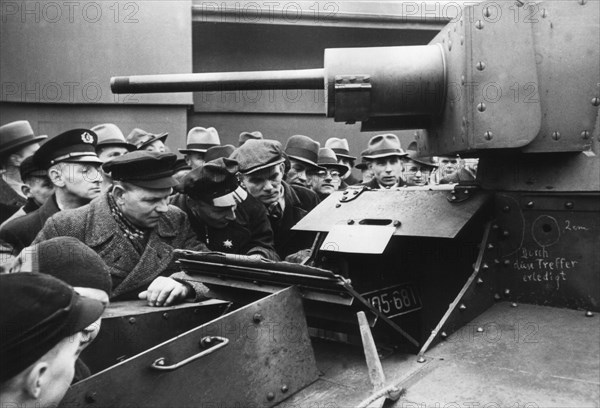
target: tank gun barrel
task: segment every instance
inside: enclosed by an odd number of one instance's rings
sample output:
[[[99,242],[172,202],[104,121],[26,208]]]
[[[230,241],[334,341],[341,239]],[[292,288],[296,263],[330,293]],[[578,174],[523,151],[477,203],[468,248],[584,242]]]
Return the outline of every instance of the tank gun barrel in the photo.
[[[249,90],[288,89],[324,89],[325,73],[324,69],[305,69],[303,70],[285,70],[209,73],[177,74],[123,76],[111,78],[111,88],[114,94],[127,93],[144,93],[195,92]]]

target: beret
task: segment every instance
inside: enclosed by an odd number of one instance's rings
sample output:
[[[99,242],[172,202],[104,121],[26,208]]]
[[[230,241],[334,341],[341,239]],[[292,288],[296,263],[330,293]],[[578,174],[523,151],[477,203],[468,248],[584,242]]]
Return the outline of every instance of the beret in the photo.
[[[143,188],[156,189],[170,188],[175,186],[179,183],[172,176],[175,171],[174,167],[177,159],[176,155],[172,153],[162,153],[139,150],[115,158],[108,161],[102,166],[102,170],[106,173],[110,174],[112,179],[116,181],[124,181]]]

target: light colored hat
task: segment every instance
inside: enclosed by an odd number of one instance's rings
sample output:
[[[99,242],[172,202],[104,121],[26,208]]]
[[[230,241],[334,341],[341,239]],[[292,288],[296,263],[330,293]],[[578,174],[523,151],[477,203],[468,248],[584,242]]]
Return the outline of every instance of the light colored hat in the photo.
[[[262,133],[258,131],[253,131],[255,132],[242,132],[239,136],[239,142],[238,146],[244,145],[243,144],[247,141],[252,139],[254,140],[258,140],[263,139],[263,137]]]
[[[127,142],[135,145],[138,150],[142,149],[151,144],[157,140],[159,140],[164,143],[169,133],[165,132],[160,134],[154,134],[138,128],[134,128],[126,138]]]
[[[325,142],[325,147],[332,149],[336,156],[346,158],[352,160],[356,160],[356,157],[349,155],[349,145],[347,139],[334,138],[330,138]]]
[[[16,151],[27,145],[35,143],[47,138],[47,135],[36,136],[29,122],[25,120],[11,122],[0,127],[0,153],[7,153]]]
[[[127,143],[123,134],[119,128],[115,124],[109,123],[97,125],[90,129],[95,132],[98,137],[98,141],[96,145],[96,149],[106,146],[117,146],[126,148],[130,152],[136,150],[136,146],[130,143]]]
[[[367,159],[374,159],[393,156],[403,157],[407,155],[401,147],[400,142],[397,136],[393,134],[383,134],[381,135],[377,135],[371,138],[368,144],[368,153],[362,156]]]
[[[328,148],[320,148],[318,156],[318,165],[327,169],[333,169],[338,171],[342,174],[348,172],[348,167],[344,165],[337,162],[337,158],[335,153],[332,149]]]
[[[220,145],[221,144],[217,130],[213,127],[206,128],[200,127],[194,127],[188,132],[186,149],[178,149],[182,154],[195,153],[206,153],[207,149],[211,147]]]

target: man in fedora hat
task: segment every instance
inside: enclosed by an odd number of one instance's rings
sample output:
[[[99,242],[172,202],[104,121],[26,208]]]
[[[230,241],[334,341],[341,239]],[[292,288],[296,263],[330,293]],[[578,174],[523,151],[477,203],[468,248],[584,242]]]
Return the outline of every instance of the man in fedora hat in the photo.
[[[339,189],[342,181],[342,175],[347,171],[347,167],[343,164],[339,163],[333,150],[328,148],[320,148],[319,152],[317,164],[325,169],[312,174],[310,175],[309,184],[318,196],[320,200],[323,200],[335,191]]]
[[[64,396],[74,377],[76,360],[89,342],[85,330],[99,320],[106,306],[99,300],[79,295],[75,289],[57,278],[44,273],[21,272],[23,273],[0,274],[0,334],[0,402],[1,406],[30,407],[46,407],[57,406]],[[67,262],[64,267],[73,268],[71,264]]]
[[[362,178],[359,184],[363,184],[368,183],[372,180],[373,180],[373,172],[369,166],[368,162],[364,157],[367,153],[368,155],[368,149],[367,151],[366,149],[361,152],[360,157],[361,155],[361,162],[355,165],[355,168],[359,169],[361,172],[361,178]]]
[[[247,141],[252,139],[257,140],[263,139],[263,137],[262,133],[258,131],[253,131],[255,132],[244,132],[240,133],[239,138],[239,142],[238,147],[242,145]]]
[[[237,149],[230,157],[238,162],[240,172],[242,176],[242,183],[248,192],[265,206],[274,236],[275,248],[281,259],[285,259],[288,255],[310,247],[314,239],[314,234],[300,231],[290,231],[293,226],[318,204],[319,200],[314,192],[306,188],[298,186],[293,186],[283,181],[286,158],[281,145],[277,140],[249,140]]]
[[[373,189],[386,189],[403,186],[404,182],[402,178],[402,158],[407,155],[402,149],[398,137],[393,134],[377,135],[371,138],[368,144],[367,152],[363,157],[367,160],[369,168],[373,171],[374,178],[370,182],[362,184]]]
[[[95,149],[97,141],[97,135],[89,129],[73,129],[56,136],[46,142],[33,156],[33,160],[40,168],[45,170],[55,189],[54,194],[38,209],[24,216],[9,222],[0,229],[0,239],[9,244],[12,248],[14,254],[18,254],[24,247],[29,246],[50,216],[62,210],[77,208],[86,204],[100,195],[102,178],[99,172],[100,159],[96,155]]]
[[[287,172],[285,180],[288,184],[309,188],[308,179],[311,174],[324,169],[317,165],[318,155],[320,144],[307,136],[301,135],[294,135],[289,138],[286,144],[285,153],[289,159],[290,163],[290,168]]]
[[[103,194],[88,205],[74,210],[59,212],[48,220],[36,238],[34,244],[58,236],[70,236],[78,239],[99,254],[106,263],[112,278],[112,299],[120,300],[136,298],[147,299],[149,306],[163,306],[188,298],[194,298],[207,292],[202,284],[190,284],[178,280],[173,255],[173,249],[208,250],[196,238],[190,227],[188,218],[181,210],[168,204],[172,188],[178,184],[172,177],[176,156],[171,153],[137,151],[113,159],[104,164],[105,171],[112,175],[114,185],[111,190]]]
[[[172,204],[182,209],[188,216],[190,223],[198,238],[210,249],[214,251],[244,255],[255,255],[271,260],[280,260],[274,248],[273,235],[266,211],[262,203],[249,194],[239,185],[237,177],[238,166],[236,161],[221,157],[207,162],[203,165],[191,171],[183,180],[182,185],[184,194],[179,194],[172,200]],[[212,149],[220,149],[213,146],[207,153],[207,157]]]
[[[134,128],[128,135],[126,139],[126,142],[134,145],[137,150],[142,150],[154,152],[166,152],[165,142],[168,136],[168,132],[164,132],[159,134],[154,134],[138,128]]]
[[[22,190],[23,182],[20,175],[19,169],[22,162],[28,157],[34,154],[39,147],[39,142],[47,138],[47,135],[36,136],[29,122],[25,120],[13,122],[0,126],[0,169],[1,173],[0,184],[0,224],[8,218],[27,202]]]
[[[332,149],[336,156],[339,163],[345,165],[348,170],[342,174],[342,190],[348,186],[357,184],[360,182],[352,175],[352,169],[356,160],[356,157],[350,155],[348,141],[344,138],[330,138],[325,142],[325,147]]]
[[[94,126],[91,130],[95,132],[98,138],[98,141],[96,145],[96,152],[99,158],[103,163],[111,159],[128,153],[137,150],[136,146],[126,141],[124,136],[120,129],[115,124],[109,123]]]
[[[219,146],[221,144],[217,130],[213,127],[206,128],[200,127],[194,127],[188,132],[187,139],[186,149],[179,149],[180,153],[184,154],[187,162],[193,169],[202,165],[205,161],[204,156],[208,149],[215,146]]]
[[[405,182],[407,186],[424,186],[430,184],[430,177],[438,165],[429,158],[427,157],[419,157],[417,151],[413,150],[407,150],[407,155],[403,160],[403,174]]]

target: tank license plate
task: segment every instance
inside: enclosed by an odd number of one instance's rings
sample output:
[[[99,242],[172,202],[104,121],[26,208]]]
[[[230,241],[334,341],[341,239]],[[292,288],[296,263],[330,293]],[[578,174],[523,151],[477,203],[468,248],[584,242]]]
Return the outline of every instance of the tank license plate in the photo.
[[[362,294],[362,296],[370,302],[373,307],[377,309],[388,318],[390,318],[418,310],[422,308],[422,303],[417,291],[414,288],[412,284],[406,283]]]

